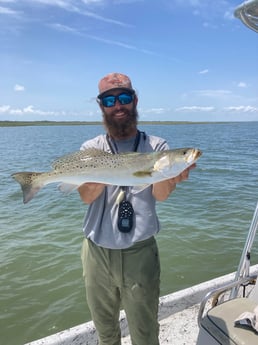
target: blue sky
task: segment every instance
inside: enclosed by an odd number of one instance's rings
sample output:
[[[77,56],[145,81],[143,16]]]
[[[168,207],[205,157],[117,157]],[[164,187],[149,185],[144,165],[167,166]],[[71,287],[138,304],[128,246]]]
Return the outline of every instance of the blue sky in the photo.
[[[62,0],[0,0],[0,120],[8,120],[101,121],[101,114],[95,99],[98,92],[97,85],[100,78],[110,72],[121,72],[130,76],[139,98],[138,108],[141,120],[202,121],[258,121],[258,35],[244,26],[233,14],[234,10],[242,2],[235,0]]]

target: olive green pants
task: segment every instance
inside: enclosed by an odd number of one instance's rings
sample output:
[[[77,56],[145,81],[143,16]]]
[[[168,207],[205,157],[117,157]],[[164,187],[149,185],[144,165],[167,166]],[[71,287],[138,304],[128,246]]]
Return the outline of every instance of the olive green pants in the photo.
[[[87,301],[90,309],[92,318],[98,333],[100,345],[121,345],[121,334],[119,324],[119,314],[120,308],[124,309],[126,313],[132,345],[159,345],[158,334],[159,334],[158,311],[160,276],[160,267],[158,250],[154,237],[138,243],[128,249],[116,250],[103,248],[96,245],[91,241],[85,239],[83,243],[82,252],[83,273],[85,280]]]

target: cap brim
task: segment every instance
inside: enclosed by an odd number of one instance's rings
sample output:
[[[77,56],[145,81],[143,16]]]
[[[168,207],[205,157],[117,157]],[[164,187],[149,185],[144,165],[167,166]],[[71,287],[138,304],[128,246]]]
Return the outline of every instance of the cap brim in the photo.
[[[135,92],[136,91],[130,88],[120,87],[114,87],[116,88],[112,88],[105,91],[99,94],[97,97],[99,99],[103,98],[106,94],[112,91],[117,90],[121,90],[131,93],[129,94],[134,94]]]

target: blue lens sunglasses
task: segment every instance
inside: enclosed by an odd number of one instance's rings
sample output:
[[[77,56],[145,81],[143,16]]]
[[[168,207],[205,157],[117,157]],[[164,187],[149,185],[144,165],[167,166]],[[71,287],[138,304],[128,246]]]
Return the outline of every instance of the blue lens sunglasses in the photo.
[[[134,97],[134,94],[123,92],[118,95],[114,96],[115,95],[108,95],[100,98],[99,100],[101,104],[105,107],[111,107],[115,106],[116,101],[120,101],[118,102],[122,105],[126,105],[129,104],[133,101]]]

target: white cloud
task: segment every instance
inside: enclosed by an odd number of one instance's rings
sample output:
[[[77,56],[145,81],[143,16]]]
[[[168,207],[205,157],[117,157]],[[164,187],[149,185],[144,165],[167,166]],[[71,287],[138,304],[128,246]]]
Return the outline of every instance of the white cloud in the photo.
[[[11,115],[23,115],[30,114],[43,116],[48,115],[52,116],[56,116],[61,114],[64,115],[63,111],[62,113],[54,111],[46,111],[38,109],[36,109],[33,105],[29,105],[23,108],[13,108],[9,105],[2,105],[4,106],[0,106],[0,114]]]
[[[216,90],[206,89],[208,90],[199,90],[193,91],[193,94],[196,94],[200,96],[209,97],[219,97],[231,95],[232,93],[231,91],[227,90],[220,89]]]
[[[206,74],[210,71],[208,69],[204,69],[204,70],[199,71],[199,74]]]
[[[124,27],[132,27],[132,26],[126,23],[117,20],[102,16],[96,13],[87,10],[87,6],[91,4],[96,4],[101,3],[105,4],[105,1],[96,1],[98,0],[84,1],[79,2],[72,0],[27,0],[27,2],[29,2],[31,6],[35,5],[35,3],[41,4],[43,6],[48,6],[57,7],[63,10],[74,13],[84,16],[96,19],[97,20],[116,25]]]
[[[225,107],[224,110],[229,111],[236,112],[253,113],[257,112],[258,114],[258,109],[257,107],[249,106],[231,106],[229,107]]]
[[[236,85],[241,88],[246,88],[247,86],[248,85],[244,82],[240,82]]]
[[[25,87],[22,85],[16,84],[14,87],[14,91],[17,92],[21,92],[25,91]]]
[[[210,112],[215,110],[216,109],[212,106],[184,106],[182,107],[176,108],[175,111],[182,112],[190,112],[188,111],[195,112]]]
[[[17,0],[0,0],[0,3],[13,3]]]
[[[0,106],[0,115],[1,113],[5,113],[9,112],[9,109],[12,108],[8,105],[2,105],[4,106]]]
[[[205,21],[207,22],[203,22],[203,26],[204,28],[217,29],[218,27],[218,26],[212,23]]]
[[[58,31],[69,33],[80,35],[82,34],[76,29],[70,26],[65,25],[58,23],[52,23],[54,24],[50,24],[49,26],[57,30]]]
[[[87,5],[96,4],[103,3],[103,0],[82,0],[83,3]]]
[[[159,55],[154,52],[141,48],[122,42],[103,38],[92,35],[87,35],[85,34],[84,36],[90,39],[94,40],[110,45],[118,46],[123,48],[140,52],[144,54],[158,56],[156,55]]]
[[[224,17],[225,19],[234,20],[235,19],[234,15],[234,11],[232,10],[227,10],[226,12],[225,10]]]
[[[0,14],[12,15],[16,15],[20,13],[18,12],[6,7],[0,6]]]
[[[144,54],[151,55],[159,56],[158,54],[152,51],[143,48],[139,48],[133,45],[122,42],[104,38],[102,37],[97,36],[83,33],[76,29],[76,28],[58,23],[53,23],[55,24],[49,24],[49,26],[56,30],[61,32],[73,34],[87,38],[93,40],[101,42],[109,45],[118,46],[126,49],[131,50],[137,51]]]
[[[120,21],[105,17],[102,16],[92,12],[82,10],[81,9],[80,14],[84,16],[93,18],[100,21],[106,22],[108,23],[117,25],[125,27],[132,27],[132,25],[128,24],[125,23]],[[77,10],[76,12],[78,12]]]
[[[136,3],[140,2],[144,2],[144,0],[114,0],[114,4],[116,5],[117,4],[132,4],[138,2]]]
[[[216,16],[221,16],[221,14],[226,18],[232,18],[232,8],[231,10],[232,5],[228,1],[222,0],[215,0],[217,1],[211,0],[175,0],[172,2],[171,0],[167,0],[167,4],[169,4],[174,7],[177,5],[182,7],[186,7],[194,9],[193,10],[194,15],[201,15],[207,17],[212,18]]]
[[[73,0],[26,0],[32,5],[36,3],[37,3],[48,6],[55,6],[60,7],[66,9],[73,9],[75,8],[72,3],[73,3]]]
[[[160,108],[153,108],[145,110],[144,109],[144,113],[147,114],[162,114],[170,111],[170,109]]]
[[[35,111],[33,105],[31,105],[27,106],[27,107],[23,109],[24,113],[34,113]]]

